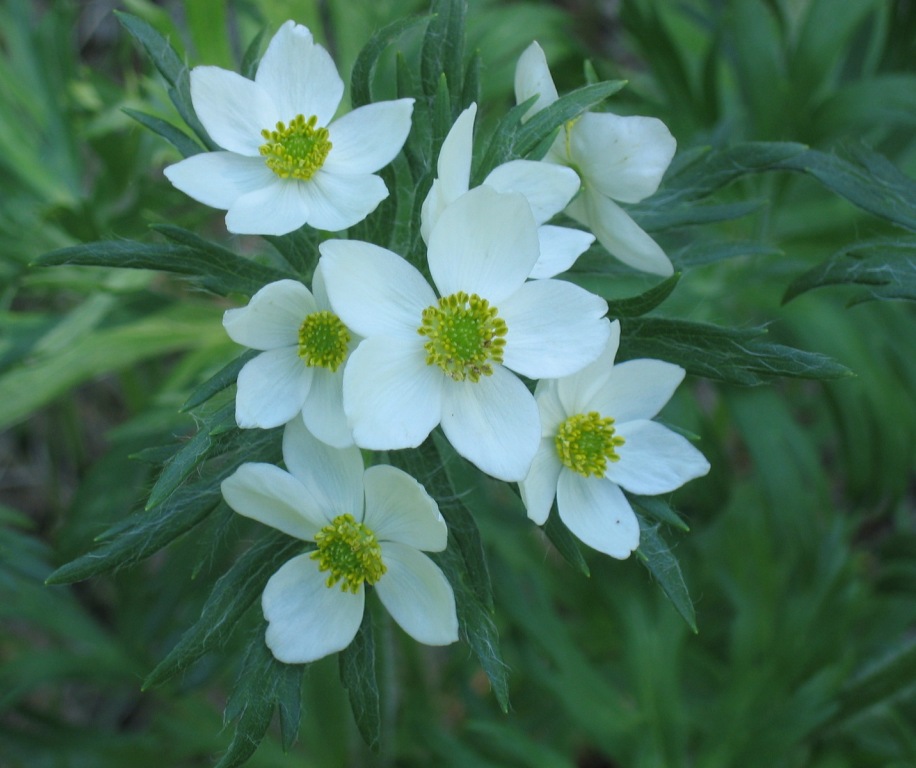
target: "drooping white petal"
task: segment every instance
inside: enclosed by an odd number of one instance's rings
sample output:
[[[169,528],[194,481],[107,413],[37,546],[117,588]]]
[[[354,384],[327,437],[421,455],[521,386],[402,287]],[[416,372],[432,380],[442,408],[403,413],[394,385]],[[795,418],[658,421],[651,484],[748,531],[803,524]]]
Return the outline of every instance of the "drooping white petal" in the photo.
[[[273,428],[284,424],[299,414],[310,389],[314,371],[299,358],[295,346],[265,351],[245,364],[238,375],[236,402],[236,421],[241,428]]]
[[[606,347],[595,361],[574,375],[557,380],[556,386],[559,399],[566,414],[586,413],[597,409],[593,403],[599,392],[603,390],[610,376],[619,344],[620,332],[620,322],[614,319],[610,326],[610,334]]]
[[[442,391],[444,375],[438,367],[426,365],[424,349],[417,334],[417,340],[379,336],[364,339],[350,357],[344,375],[344,406],[357,446],[375,450],[399,449],[418,446],[439,422],[442,408]]]
[[[445,549],[447,542],[447,526],[439,511],[437,504],[418,481],[399,469],[388,465],[377,465],[367,469],[364,476],[366,507],[364,522],[376,535],[379,540],[397,542],[423,551],[440,551]]]
[[[499,193],[486,185],[471,190],[460,197],[443,211],[430,235],[428,254],[430,273],[441,294],[445,296],[461,291],[481,296],[497,306],[501,300],[513,293],[527,278],[539,257],[537,228],[527,201],[519,193]]]
[[[530,275],[531,279],[541,279],[553,277],[567,270],[574,264],[578,257],[588,249],[595,239],[594,235],[579,229],[549,225],[543,225],[538,228],[538,235],[540,250],[540,255]]]
[[[543,525],[548,517],[556,494],[558,481],[562,467],[557,455],[553,438],[543,438],[539,447],[526,478],[519,483],[519,490],[527,511],[527,516],[538,525]]]
[[[226,226],[229,231],[238,234],[283,235],[298,229],[308,220],[310,213],[306,199],[302,192],[302,182],[296,180],[276,178],[274,182],[267,186],[245,194],[238,198],[227,211]]]
[[[336,448],[345,448],[353,445],[353,438],[343,408],[343,374],[345,369],[342,365],[338,370],[333,372],[323,369],[316,369],[309,393],[302,408],[302,419],[307,428],[321,441]]]
[[[525,115],[525,120],[557,100],[558,94],[550,73],[543,50],[537,42],[532,42],[520,57],[517,63],[514,80],[514,87],[516,98],[516,103],[521,103],[532,97],[538,95],[538,99]]]
[[[236,73],[213,66],[197,66],[190,72],[190,87],[192,101],[196,114],[214,142],[224,149],[250,157],[259,157],[259,147],[265,142],[260,131],[265,128],[272,128],[281,117],[268,93],[256,83]]]
[[[247,306],[225,311],[223,318],[223,324],[230,338],[235,342],[254,349],[265,350],[298,345],[298,330],[306,317],[318,309],[311,292],[302,284],[294,280],[280,280],[266,285],[252,296]]]
[[[567,207],[567,213],[590,228],[600,242],[614,257],[636,269],[666,277],[673,275],[673,266],[661,248],[645,231],[641,229],[625,211],[608,198],[593,190],[587,188]]]
[[[558,381],[566,380],[543,379],[538,382],[535,391],[535,398],[539,410],[541,425],[541,436],[553,439],[556,434],[560,424],[567,419],[570,413],[566,411],[558,395]]]
[[[637,420],[615,425],[617,434],[625,439],[625,443],[616,450],[621,460],[609,463],[606,477],[631,492],[644,495],[652,495],[671,492],[690,480],[703,476],[709,471],[710,465],[699,451],[684,437],[655,422],[646,420]]]
[[[519,159],[502,164],[493,170],[486,178],[484,183],[500,192],[517,192],[523,195],[528,201],[537,224],[543,224],[565,208],[579,189],[580,183],[578,174],[570,168],[550,163]]]
[[[334,116],[344,91],[344,85],[328,52],[321,46],[315,43],[308,28],[288,20],[280,28],[272,39],[259,65],[255,80],[271,97],[279,113],[278,119],[288,124],[294,117],[301,114],[307,119],[313,115],[317,117],[319,126],[326,126]],[[274,129],[274,122],[260,127]]]
[[[557,491],[557,504],[560,517],[569,530],[590,547],[618,559],[626,559],[639,543],[639,524],[631,507],[620,489],[608,479],[581,476],[571,470],[564,470],[560,475]]]
[[[320,262],[329,299],[334,310],[346,325],[361,336],[384,335],[413,340],[417,338],[417,329],[421,326],[423,310],[437,302],[435,293],[417,269],[396,254],[373,244],[351,240],[329,240],[319,244]]]
[[[606,383],[591,400],[593,410],[599,411],[602,415],[612,417],[619,424],[638,419],[652,419],[668,401],[684,377],[686,371],[675,364],[652,359],[637,359],[615,365],[611,371]]]
[[[283,437],[283,453],[284,461],[290,473],[309,489],[324,517],[329,521],[342,514],[351,514],[358,520],[362,520],[363,508],[363,473],[364,465],[360,451],[354,446],[343,449],[334,448],[324,443],[311,434],[300,418],[287,423]]]
[[[273,465],[262,463],[247,463],[241,465],[234,473],[222,481],[221,488],[225,501],[235,512],[274,528],[293,537],[310,541],[314,539],[315,534],[326,522],[318,501],[310,490],[289,473]]]
[[[468,381],[460,382],[446,381],[443,392],[442,429],[456,451],[489,475],[510,482],[522,480],[527,474],[540,442],[540,421],[534,398],[521,381],[502,366],[494,366],[492,376],[484,376],[477,382]]]
[[[365,591],[361,586],[356,594],[343,592],[338,585],[326,587],[326,574],[319,571],[317,562],[304,553],[287,562],[272,576],[265,587],[262,598],[262,609],[268,624],[265,640],[272,653],[279,661],[290,664],[308,663],[346,648],[354,638],[362,620],[365,604]]]
[[[604,316],[608,310],[606,301],[578,286],[564,281],[548,279],[524,283],[515,293],[500,304],[499,310],[508,327],[503,364],[509,368],[531,378],[556,378],[573,374],[595,360],[605,347],[609,334],[609,322]]]
[[[458,640],[458,628],[455,604],[452,588],[442,572],[427,556],[406,545],[393,542],[382,542],[382,558],[388,570],[374,586],[383,604],[401,628],[417,641],[429,645],[446,645]]]
[[[358,223],[375,210],[379,203],[388,196],[388,190],[380,176],[368,174],[338,174],[322,168],[309,181],[301,183],[300,190],[309,212],[307,222],[313,228],[331,231],[340,231]]]
[[[199,153],[165,168],[163,173],[175,187],[192,198],[211,207],[227,210],[240,196],[267,186],[276,180],[276,176],[266,165],[262,157],[249,157],[227,151]]]
[[[371,174],[390,163],[401,149],[409,133],[414,100],[408,98],[399,100],[380,102],[366,105],[348,113],[328,126],[332,148],[322,168],[329,173],[356,174]]]
[[[577,120],[570,133],[570,158],[581,170],[589,185],[602,194],[615,200],[628,203],[638,202],[655,192],[675,153],[676,141],[664,124],[656,118],[640,116],[620,116],[609,113],[586,113]]]

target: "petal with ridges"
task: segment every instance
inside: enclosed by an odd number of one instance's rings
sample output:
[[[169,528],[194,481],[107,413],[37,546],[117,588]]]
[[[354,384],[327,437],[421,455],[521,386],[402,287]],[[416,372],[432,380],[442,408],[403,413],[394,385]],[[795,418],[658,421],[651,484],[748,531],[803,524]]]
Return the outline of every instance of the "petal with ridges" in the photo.
[[[532,42],[519,58],[516,67],[514,81],[514,87],[517,104],[537,95],[538,99],[525,115],[525,120],[557,100],[558,94],[549,70],[544,52],[537,42]]]
[[[410,130],[414,99],[401,99],[370,104],[359,108],[334,121],[328,126],[332,148],[322,169],[330,173],[355,174],[371,174],[390,163],[401,149]]]
[[[592,400],[594,410],[613,418],[618,424],[638,419],[652,419],[669,400],[685,375],[684,369],[676,365],[662,361],[649,359],[637,359],[615,365],[611,371],[606,383]]]
[[[334,232],[343,230],[360,222],[376,209],[379,203],[389,195],[385,182],[378,176],[369,174],[338,174],[321,169],[308,181],[302,183],[301,192],[309,211],[307,223],[314,228]]]
[[[541,425],[541,436],[553,439],[556,434],[560,424],[571,414],[564,409],[558,394],[557,379],[543,379],[538,382],[535,391],[535,398],[539,410]]]
[[[387,465],[376,465],[366,470],[364,479],[366,504],[365,524],[374,531],[379,540],[397,542],[422,551],[440,551],[445,549],[447,542],[447,528],[436,503],[418,481],[400,469]]]
[[[281,280],[266,285],[252,296],[247,306],[225,311],[223,318],[223,324],[229,337],[235,342],[254,349],[263,350],[297,346],[298,342],[298,331],[306,317],[318,309],[311,292],[302,284],[294,280]]]
[[[553,438],[542,439],[526,478],[519,483],[519,490],[527,511],[527,516],[538,525],[543,525],[547,520],[556,494],[559,477],[563,468],[558,458]]]
[[[590,547],[618,559],[626,559],[639,544],[639,525],[634,513],[623,493],[615,484],[606,479],[593,477],[585,478],[571,471],[563,471],[560,476],[557,492],[557,504],[560,518],[573,534]]]
[[[284,424],[299,414],[310,389],[314,369],[306,366],[298,356],[295,348],[283,348],[265,351],[246,363],[237,377],[236,420],[240,428],[273,428]]]
[[[483,183],[501,192],[516,192],[522,194],[528,201],[537,224],[542,224],[560,212],[566,207],[578,190],[580,185],[579,177],[572,169],[556,164],[518,159],[503,164],[492,170]]]
[[[572,376],[565,377],[557,381],[557,393],[562,406],[567,414],[587,413],[596,409],[593,403],[599,392],[605,387],[613,369],[615,357],[619,346],[620,326],[618,319],[610,323],[610,335],[606,346],[597,359],[585,368]]]
[[[241,196],[265,187],[275,182],[276,176],[266,165],[261,157],[247,157],[230,151],[218,151],[197,154],[165,168],[163,173],[175,187],[197,201],[215,208],[226,210]]]
[[[345,448],[353,445],[353,438],[343,408],[343,374],[345,369],[343,365],[334,372],[323,369],[316,369],[309,394],[302,408],[302,419],[307,428],[321,441],[336,448]]]
[[[538,230],[540,253],[539,258],[529,276],[533,279],[541,279],[553,277],[567,270],[574,264],[578,257],[588,249],[595,239],[592,234],[575,228],[561,227],[550,225],[541,225]]]
[[[239,197],[227,211],[226,226],[230,232],[238,234],[283,235],[298,229],[309,219],[310,213],[306,199],[302,191],[302,182],[294,180],[276,178],[272,184]]]

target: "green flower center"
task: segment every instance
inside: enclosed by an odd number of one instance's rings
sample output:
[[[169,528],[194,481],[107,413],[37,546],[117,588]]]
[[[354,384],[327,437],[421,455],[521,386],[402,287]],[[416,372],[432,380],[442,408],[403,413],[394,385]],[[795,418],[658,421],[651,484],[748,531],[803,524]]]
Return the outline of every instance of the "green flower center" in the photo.
[[[277,123],[275,130],[262,129],[261,135],[267,142],[259,147],[260,154],[265,157],[267,166],[279,177],[285,179],[290,178],[308,180],[322,167],[332,147],[327,127],[316,128],[317,117],[313,115],[307,121],[301,113],[291,121],[288,128],[282,121]]]
[[[620,458],[615,449],[623,445],[625,441],[622,437],[615,435],[612,417],[603,417],[595,411],[584,414],[577,414],[569,417],[559,426],[555,439],[556,450],[563,465],[585,477],[594,476],[603,477],[606,471],[608,461],[615,462]]]
[[[437,305],[426,308],[422,314],[422,324],[417,332],[429,340],[423,345],[427,353],[426,361],[428,365],[438,365],[452,380],[477,382],[482,375],[489,376],[494,372],[491,363],[502,363],[507,329],[505,321],[497,316],[498,310],[476,294],[469,295],[461,291],[449,296],[440,298]]]
[[[358,523],[352,515],[344,514],[338,516],[314,536],[318,548],[310,554],[310,558],[318,562],[319,570],[330,572],[325,583],[330,588],[341,581],[341,591],[355,593],[363,583],[374,584],[386,573],[387,569],[382,560],[380,546],[373,531],[362,523]]]
[[[329,311],[318,311],[307,316],[300,327],[298,337],[298,354],[307,366],[319,366],[334,372],[346,358],[350,336],[349,332],[338,316]]]

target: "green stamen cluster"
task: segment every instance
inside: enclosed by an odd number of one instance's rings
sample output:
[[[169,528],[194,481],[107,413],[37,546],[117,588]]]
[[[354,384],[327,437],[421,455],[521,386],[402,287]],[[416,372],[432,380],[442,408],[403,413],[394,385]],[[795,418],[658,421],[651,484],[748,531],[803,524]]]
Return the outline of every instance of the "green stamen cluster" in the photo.
[[[298,335],[298,356],[309,366],[323,367],[334,373],[346,357],[350,336],[349,332],[338,316],[329,311],[318,311],[307,316],[300,327]]]
[[[318,561],[319,570],[330,572],[325,583],[330,588],[341,581],[341,591],[355,593],[364,582],[373,585],[388,571],[382,560],[380,546],[373,531],[362,523],[358,523],[352,515],[344,514],[338,516],[314,536],[318,548],[310,554],[310,558]]]
[[[427,353],[427,365],[438,365],[452,380],[477,382],[482,375],[492,375],[493,369],[491,363],[502,364],[507,328],[505,321],[497,316],[497,309],[475,294],[469,295],[462,291],[440,299],[437,306],[430,306],[423,311],[421,327],[417,331],[429,340],[423,345]]]
[[[261,134],[266,141],[259,149],[260,154],[265,157],[267,166],[278,176],[285,179],[289,178],[308,180],[322,167],[332,147],[327,127],[316,128],[317,117],[313,115],[307,121],[301,113],[291,121],[288,128],[282,121],[277,123],[275,130],[262,129]]]
[[[556,450],[563,465],[585,477],[594,476],[603,477],[607,469],[607,463],[620,461],[615,449],[623,445],[625,441],[622,437],[615,435],[614,418],[604,417],[595,411],[584,414],[577,414],[569,417],[559,426],[555,439]]]

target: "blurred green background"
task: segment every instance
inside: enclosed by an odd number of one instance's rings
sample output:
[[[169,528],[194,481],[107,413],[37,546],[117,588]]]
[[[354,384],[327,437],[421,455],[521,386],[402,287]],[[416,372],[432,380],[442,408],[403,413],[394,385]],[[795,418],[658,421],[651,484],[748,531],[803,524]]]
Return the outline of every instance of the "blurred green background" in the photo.
[[[666,233],[663,243],[676,261],[688,242],[756,240],[768,247],[727,261],[689,266],[662,314],[740,328],[766,323],[774,340],[833,356],[857,376],[828,383],[796,381],[748,389],[689,379],[662,418],[698,434],[713,471],[672,497],[692,532],[670,535],[696,605],[699,634],[693,635],[640,564],[590,556],[588,580],[563,562],[496,483],[475,510],[489,550],[503,653],[510,670],[511,711],[503,716],[466,646],[434,651],[406,641],[395,626],[380,624],[384,733],[380,754],[371,756],[358,738],[333,658],[311,666],[305,674],[300,739],[288,754],[273,731],[249,763],[253,766],[524,766],[553,768],[734,767],[899,768],[916,765],[916,349],[912,302],[860,300],[862,288],[822,288],[782,303],[788,284],[850,243],[893,239],[901,231],[831,193],[808,176],[771,172],[744,177],[718,194],[716,203],[761,201],[751,214],[731,221]],[[290,18],[307,25],[332,52],[345,79],[359,50],[377,28],[426,4],[407,0],[201,0],[193,2],[4,2],[0,6],[0,630],[0,767],[207,766],[230,740],[221,715],[237,671],[236,655],[206,656],[177,680],[141,694],[140,682],[198,616],[211,584],[256,534],[229,515],[216,515],[197,533],[133,568],[67,588],[42,585],[52,568],[88,550],[98,534],[138,505],[154,480],[154,465],[129,457],[194,433],[194,419],[178,410],[192,388],[238,352],[220,327],[225,304],[160,273],[79,267],[35,268],[29,262],[55,248],[101,239],[149,239],[149,224],[170,223],[194,229],[245,254],[256,249],[254,239],[226,236],[221,216],[174,191],[160,172],[178,153],[123,112],[134,108],[180,125],[163,83],[110,13],[115,6],[138,15],[168,37],[189,62],[237,68],[251,39]],[[561,92],[582,85],[586,58],[599,78],[630,81],[610,106],[615,112],[658,115],[671,127],[682,152],[746,141],[795,141],[831,153],[863,141],[911,177],[916,176],[916,4],[903,0],[652,0],[537,2],[470,1],[467,48],[481,53],[484,102],[494,117],[510,106],[513,62],[533,38],[545,47]],[[242,625],[228,648],[241,647],[252,628]]]

